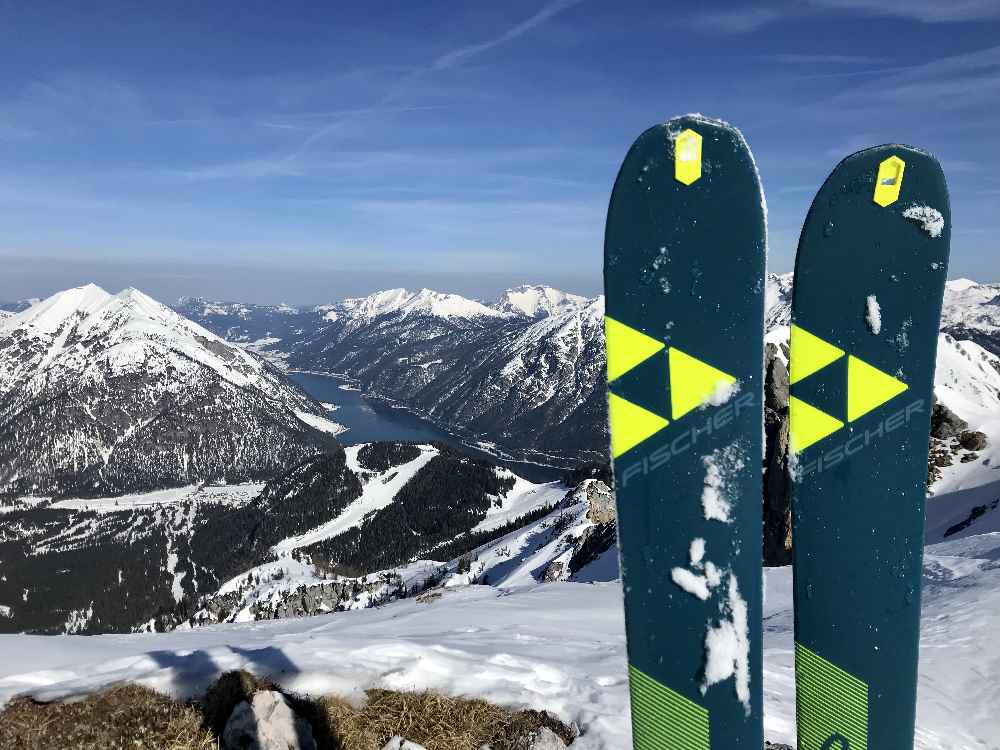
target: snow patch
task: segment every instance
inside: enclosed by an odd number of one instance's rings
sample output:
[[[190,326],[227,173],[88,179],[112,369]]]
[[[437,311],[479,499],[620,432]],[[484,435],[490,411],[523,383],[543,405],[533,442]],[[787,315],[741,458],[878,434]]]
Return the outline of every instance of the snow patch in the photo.
[[[882,325],[882,318],[880,306],[875,294],[867,295],[866,302],[866,322],[868,327],[872,334],[877,335],[880,333]]]
[[[709,687],[733,677],[736,695],[744,707],[746,714],[750,714],[750,690],[748,612],[746,603],[740,594],[736,576],[730,572],[728,576],[728,597],[719,607],[724,619],[716,625],[709,625],[705,638],[705,666],[701,691],[704,695]]]
[[[295,414],[298,419],[316,430],[334,435],[340,434],[350,429],[343,425],[323,417],[300,410],[296,410]]]
[[[696,538],[691,541],[689,552],[690,564],[693,567],[698,568],[702,567],[705,550],[705,540],[702,538]]]
[[[696,574],[684,568],[674,567],[671,571],[671,577],[674,583],[686,592],[695,596],[703,601],[708,601],[710,594],[707,578]]]
[[[727,523],[731,522],[732,497],[728,485],[738,472],[744,468],[744,459],[735,443],[701,458],[706,470],[701,500],[705,519],[716,520]]]
[[[739,380],[728,383],[720,380],[716,385],[712,393],[710,394],[702,405],[702,409],[709,405],[714,406],[720,406],[728,402],[734,395],[740,391],[741,385]]]
[[[904,217],[920,224],[922,229],[932,238],[939,238],[944,228],[944,219],[942,214],[937,210],[931,207],[924,205],[912,205],[903,212]]]

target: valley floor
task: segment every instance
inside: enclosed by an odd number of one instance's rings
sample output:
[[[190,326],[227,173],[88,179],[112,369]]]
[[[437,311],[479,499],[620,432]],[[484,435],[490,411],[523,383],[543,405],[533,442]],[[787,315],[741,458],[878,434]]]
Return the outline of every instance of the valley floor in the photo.
[[[133,680],[179,697],[198,695],[222,671],[239,668],[270,676],[290,690],[313,694],[333,692],[360,697],[362,689],[375,686],[403,689],[433,688],[452,694],[482,696],[511,707],[545,708],[580,726],[583,734],[574,746],[584,750],[618,750],[628,746],[629,726],[624,629],[619,583],[554,583],[504,590],[486,586],[457,587],[371,609],[300,619],[226,625],[162,634],[45,637],[20,635],[0,636],[0,703],[25,692],[46,700],[78,694],[120,681]],[[1000,629],[1000,533],[988,533],[927,547],[916,750],[997,750],[1000,721],[995,709],[1000,703],[1000,648],[994,636]],[[768,569],[765,611],[765,733],[773,741],[794,742],[794,697],[790,568]]]

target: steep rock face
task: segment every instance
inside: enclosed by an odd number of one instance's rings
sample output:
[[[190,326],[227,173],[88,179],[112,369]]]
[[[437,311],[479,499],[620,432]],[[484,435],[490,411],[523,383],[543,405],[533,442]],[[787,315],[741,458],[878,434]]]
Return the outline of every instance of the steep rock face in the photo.
[[[785,344],[768,342],[765,346],[765,373],[764,412],[765,440],[763,509],[764,523],[764,565],[784,565],[791,563],[791,488],[788,461],[788,403],[789,387],[787,367],[787,348]]]
[[[92,285],[58,294],[0,322],[0,495],[91,496],[120,494],[213,480],[241,481],[274,476],[303,457],[331,447],[337,426],[325,419],[323,408],[262,359],[236,348],[132,288],[113,296]]]

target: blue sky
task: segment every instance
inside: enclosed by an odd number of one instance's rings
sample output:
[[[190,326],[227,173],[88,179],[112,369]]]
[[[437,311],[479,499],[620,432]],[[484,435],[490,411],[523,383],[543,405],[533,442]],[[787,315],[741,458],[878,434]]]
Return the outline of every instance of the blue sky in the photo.
[[[941,158],[951,185],[954,228],[951,275],[1000,281],[1000,0],[822,0],[752,4],[514,0],[498,2],[371,2],[363,3],[193,3],[103,4],[100,12],[53,1],[0,12],[0,299],[35,296],[93,280],[114,290],[132,283],[165,300],[186,293],[252,301],[318,302],[392,286],[426,286],[483,297],[520,282],[544,282],[586,294],[599,292],[605,206],[619,163],[635,135],[653,123],[692,110],[720,117],[741,127],[755,152],[769,200],[772,271],[790,270],[798,231],[812,195],[838,159],[866,145],[897,140],[930,149]]]

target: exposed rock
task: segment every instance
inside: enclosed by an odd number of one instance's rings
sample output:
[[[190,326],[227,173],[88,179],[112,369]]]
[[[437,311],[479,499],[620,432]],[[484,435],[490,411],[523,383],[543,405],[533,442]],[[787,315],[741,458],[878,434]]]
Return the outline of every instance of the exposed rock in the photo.
[[[968,427],[967,423],[951,411],[942,403],[935,400],[931,417],[931,436],[938,439],[945,439],[956,436]]]
[[[528,750],[563,750],[566,746],[562,739],[557,734],[547,727],[543,726],[537,730],[528,746]]]
[[[987,447],[987,436],[982,432],[965,430],[958,435],[958,441],[962,448],[971,451],[981,451]]]
[[[785,359],[787,352],[778,349],[776,345],[768,343],[765,349],[765,376],[764,393],[765,445],[763,487],[764,546],[763,553],[765,565],[773,566],[790,564],[792,550],[791,487],[788,463],[788,403],[789,385]]]
[[[616,513],[615,496],[612,491],[603,481],[592,479],[582,483],[581,487],[585,490],[588,504],[587,519],[596,524],[612,523],[616,521]]]
[[[617,531],[616,524],[612,522],[594,525],[585,530],[578,541],[574,552],[569,561],[569,573],[573,575],[617,543]]]
[[[574,723],[566,724],[553,714],[547,711],[523,710],[513,716],[515,725],[531,727],[528,731],[514,743],[515,750],[541,750],[531,743],[538,739],[539,733],[548,740],[548,736],[543,730],[555,737],[559,744],[550,747],[560,750],[566,746],[572,745],[575,740],[580,734],[578,726]],[[542,745],[541,748],[547,748],[551,745]]]
[[[550,563],[545,569],[543,576],[543,582],[550,582],[562,580],[566,577],[566,567],[563,561],[555,560]]]
[[[224,747],[228,750],[316,750],[316,744],[309,723],[295,714],[285,697],[276,691],[266,690],[255,693],[251,703],[243,702],[237,705],[226,725],[223,735]]]
[[[765,743],[764,750],[795,750],[790,745],[782,744],[772,743],[766,740]]]
[[[954,457],[954,447],[952,439],[942,440],[931,437],[929,443],[928,470],[928,476],[927,483],[928,487],[938,480],[941,475],[941,469],[952,465]]]

